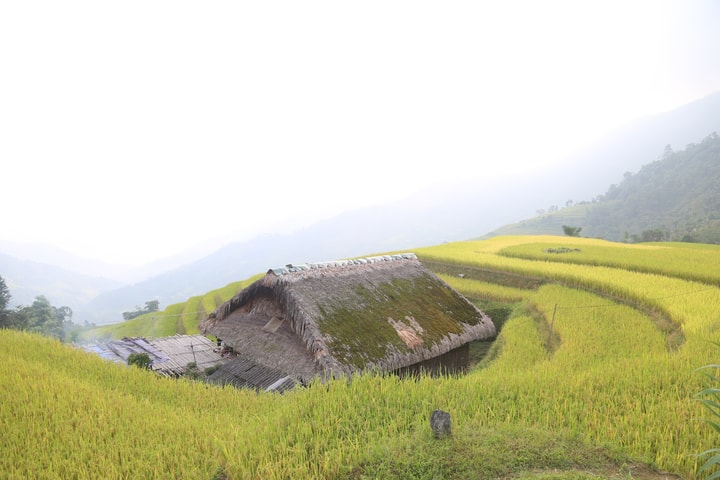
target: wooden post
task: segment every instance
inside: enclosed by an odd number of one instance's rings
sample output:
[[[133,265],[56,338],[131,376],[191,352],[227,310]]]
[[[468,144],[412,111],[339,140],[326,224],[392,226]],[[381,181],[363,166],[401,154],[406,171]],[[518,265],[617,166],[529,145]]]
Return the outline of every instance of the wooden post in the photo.
[[[557,304],[555,304],[554,307],[552,318],[551,322],[549,335],[547,341],[549,346],[551,340],[553,331],[555,318],[557,309]]]

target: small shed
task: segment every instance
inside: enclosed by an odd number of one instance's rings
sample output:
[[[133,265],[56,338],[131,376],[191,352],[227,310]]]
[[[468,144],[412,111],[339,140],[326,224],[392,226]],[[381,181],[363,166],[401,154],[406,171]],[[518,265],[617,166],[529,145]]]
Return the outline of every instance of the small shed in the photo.
[[[107,360],[126,365],[128,357],[134,353],[138,354],[145,353],[150,358],[152,370],[162,375],[169,376],[180,376],[185,372],[188,364],[193,362],[201,370],[210,367],[214,367],[226,362],[228,359],[222,356],[219,348],[207,337],[198,334],[196,335],[177,335],[161,338],[147,339],[140,337],[126,338],[79,346],[84,350],[97,355]]]
[[[260,365],[248,358],[237,356],[223,365],[208,377],[206,381],[221,385],[231,385],[237,388],[250,388],[260,391],[276,392],[280,393],[293,388],[296,384],[295,380],[290,376],[277,370]]]
[[[178,376],[184,373],[188,364],[194,363],[200,371],[210,367],[216,367],[226,362],[227,358],[223,357],[220,350],[215,342],[200,334],[192,335],[177,335],[152,339],[151,344],[167,356],[169,360],[156,364],[152,368],[160,373],[170,376]]]
[[[140,337],[126,337],[119,340],[110,340],[97,343],[78,345],[81,349],[99,356],[104,359],[120,364],[127,365],[128,357],[133,354],[147,354],[152,364],[159,364],[169,360],[169,357],[150,343],[147,339]]]
[[[324,378],[347,375],[369,370],[388,372],[440,371],[447,372],[463,371],[468,365],[468,343],[493,337],[496,333],[492,320],[459,293],[423,266],[413,253],[359,259],[287,266],[269,270],[266,275],[220,306],[201,323],[200,330],[221,339],[238,353],[258,365],[305,383],[318,376]]]

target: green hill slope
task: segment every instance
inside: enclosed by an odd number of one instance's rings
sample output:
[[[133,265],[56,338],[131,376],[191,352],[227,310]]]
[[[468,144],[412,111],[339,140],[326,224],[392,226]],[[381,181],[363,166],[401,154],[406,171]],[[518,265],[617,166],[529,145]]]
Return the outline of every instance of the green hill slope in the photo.
[[[684,241],[720,244],[720,139],[717,134],[712,134],[698,144],[692,144],[677,152],[668,147],[660,159],[645,166],[635,175],[628,173],[620,184],[611,186],[606,194],[588,202],[548,213],[498,229],[487,236],[515,234],[562,234],[562,225],[582,226],[582,235],[616,241]]]
[[[163,311],[148,313],[120,323],[101,326],[83,331],[75,341],[81,342],[88,342],[103,339],[119,339],[125,337],[145,337],[149,338],[162,337],[178,334],[194,334],[199,333],[198,326],[201,320],[218,306],[256,280],[260,276],[255,276],[245,280],[231,283],[221,288],[210,291],[203,295],[192,297],[186,301],[167,306]]]
[[[464,377],[403,380],[391,375],[359,377],[350,382],[340,380],[279,395],[236,390],[156,377],[152,373],[108,363],[77,349],[41,337],[0,330],[0,373],[1,477],[10,479],[41,478],[491,478],[597,479],[602,478],[694,478],[698,467],[696,454],[718,445],[714,432],[699,420],[707,415],[694,397],[707,384],[696,368],[715,362],[720,334],[720,271],[716,247],[705,245],[628,245],[581,238],[531,236],[453,243],[415,250],[421,260],[477,304],[496,302],[513,309],[489,355],[476,369]],[[428,424],[429,413],[438,408],[451,412],[454,432],[450,439],[434,440]],[[651,466],[680,475],[658,474]],[[185,305],[199,310],[201,302]]]
[[[662,158],[644,167],[635,175],[627,175],[623,182],[616,187],[611,187],[603,198],[601,203],[590,209],[587,216],[589,233],[615,240],[622,239],[626,234],[641,240],[683,240],[707,243],[720,243],[720,153],[720,138],[716,133],[705,138],[701,143],[688,145],[685,149],[677,152],[667,148]],[[649,239],[642,236],[646,232],[650,232]]]
[[[563,225],[578,226],[585,225],[588,212],[592,208],[590,204],[579,204],[548,213],[544,213],[536,217],[530,218],[516,223],[503,226],[484,236],[483,238],[491,238],[496,236],[519,235],[555,235],[562,234],[563,230]],[[582,234],[586,234],[583,228]]]

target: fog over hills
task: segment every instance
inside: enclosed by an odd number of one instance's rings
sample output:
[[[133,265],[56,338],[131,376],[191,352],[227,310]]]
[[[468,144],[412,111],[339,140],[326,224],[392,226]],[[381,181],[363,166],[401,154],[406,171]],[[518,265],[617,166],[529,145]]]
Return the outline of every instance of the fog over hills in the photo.
[[[680,149],[691,143],[697,143],[713,132],[720,131],[720,92],[716,93],[672,111],[640,119],[612,132],[585,148],[568,157],[556,168],[548,171],[536,180],[538,185],[543,191],[543,201],[536,207],[545,208],[550,205],[562,205],[568,200],[583,201],[605,193],[610,185],[620,183],[625,172],[636,173],[643,166],[656,160],[662,156],[665,146],[670,145],[676,149]]]
[[[0,275],[5,281],[12,296],[11,306],[26,305],[31,304],[34,298],[40,295],[44,295],[53,304],[57,306],[64,305],[71,306],[75,314],[75,318],[91,316],[93,312],[88,311],[86,307],[87,303],[102,292],[118,288],[122,286],[120,282],[78,273],[49,264],[20,259],[0,253]]]
[[[569,157],[552,169],[509,177],[463,180],[463,172],[457,172],[457,183],[441,185],[391,204],[349,212],[288,234],[266,234],[248,241],[231,243],[200,259],[197,251],[150,266],[143,270],[112,272],[113,278],[120,276],[133,285],[118,287],[118,283],[104,279],[78,276],[78,271],[99,273],[96,266],[67,263],[57,266],[20,265],[5,255],[0,257],[0,272],[16,299],[35,294],[44,294],[55,304],[68,304],[76,313],[75,322],[114,323],[122,320],[122,313],[155,298],[164,306],[287,263],[298,263],[329,260],[411,248],[478,237],[503,225],[534,216],[535,210],[572,201],[589,200],[605,192],[609,185],[619,183],[625,172],[634,172],[659,158],[667,144],[679,149],[690,143],[698,142],[712,132],[720,130],[720,92],[676,110],[636,121],[604,137],[591,146]],[[52,255],[24,251],[21,256],[53,262]],[[367,178],[368,188],[372,188],[372,180]],[[518,132],[518,141],[522,141],[522,132]],[[439,158],[437,168],[443,168]]]

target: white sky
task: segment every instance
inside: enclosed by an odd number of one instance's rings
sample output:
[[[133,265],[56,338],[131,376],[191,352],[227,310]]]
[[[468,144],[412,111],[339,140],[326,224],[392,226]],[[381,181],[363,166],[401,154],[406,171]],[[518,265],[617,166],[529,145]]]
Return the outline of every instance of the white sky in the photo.
[[[281,224],[292,226],[349,209],[398,199],[438,181],[542,168],[575,148],[634,118],[675,108],[720,89],[720,4],[712,1],[395,1],[121,1],[21,1],[0,2],[0,170],[1,240],[52,244],[84,256],[118,263],[139,264],[180,251],[209,238],[228,236],[246,237]]]

